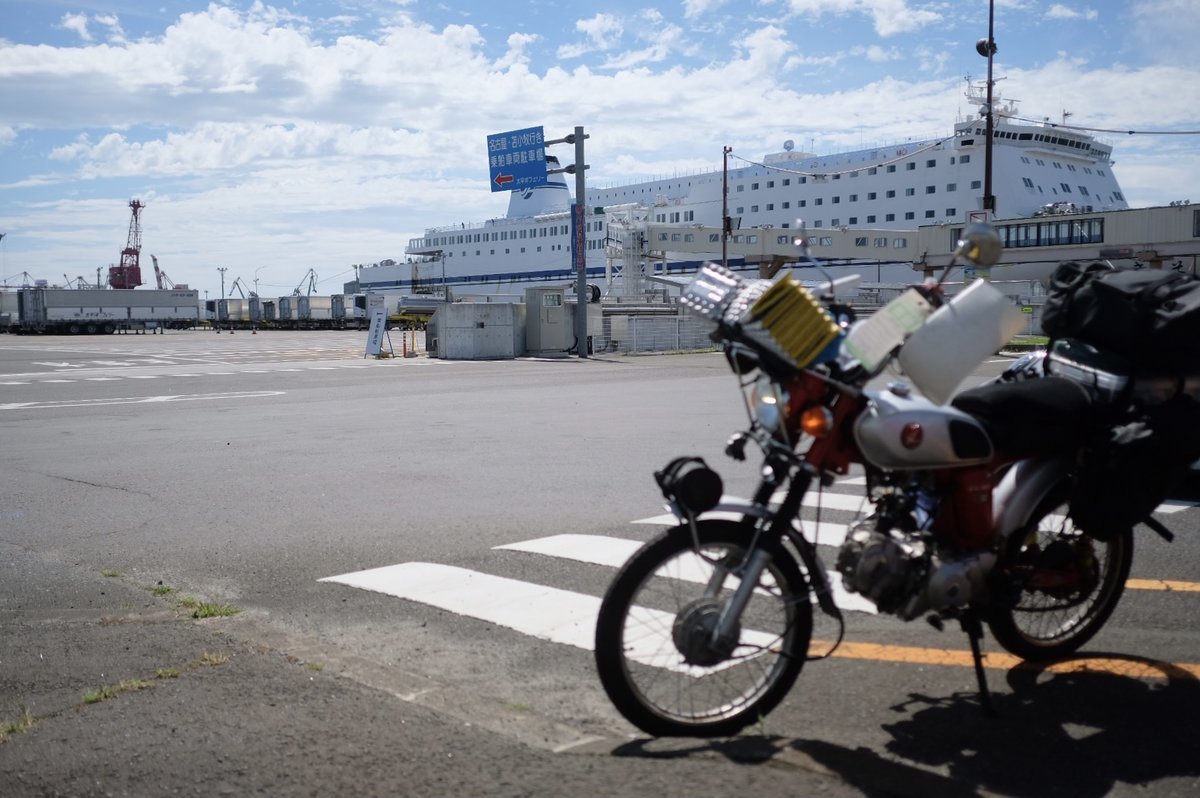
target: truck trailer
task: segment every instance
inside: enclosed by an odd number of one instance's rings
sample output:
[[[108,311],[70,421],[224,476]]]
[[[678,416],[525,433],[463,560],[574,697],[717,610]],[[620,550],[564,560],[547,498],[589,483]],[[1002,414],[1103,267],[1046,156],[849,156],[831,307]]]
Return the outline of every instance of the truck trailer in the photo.
[[[16,318],[9,318],[8,331],[19,334],[92,334],[161,328],[184,329],[196,326],[200,319],[199,291],[188,289],[150,290],[130,289],[67,289],[37,287],[18,290]]]

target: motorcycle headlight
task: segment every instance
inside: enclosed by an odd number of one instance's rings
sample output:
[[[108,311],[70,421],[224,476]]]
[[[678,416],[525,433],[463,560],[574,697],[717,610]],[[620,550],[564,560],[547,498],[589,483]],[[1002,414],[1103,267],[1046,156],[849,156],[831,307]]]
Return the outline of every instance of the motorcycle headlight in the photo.
[[[783,428],[787,407],[787,398],[786,393],[779,384],[767,378],[762,378],[755,383],[753,394],[753,404],[756,421],[765,429],[773,433],[779,433]]]

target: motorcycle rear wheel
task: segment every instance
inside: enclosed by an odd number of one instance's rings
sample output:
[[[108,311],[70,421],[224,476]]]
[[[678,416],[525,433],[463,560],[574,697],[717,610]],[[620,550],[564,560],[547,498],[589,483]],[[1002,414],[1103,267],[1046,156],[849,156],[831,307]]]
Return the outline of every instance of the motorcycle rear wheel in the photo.
[[[780,545],[769,547],[771,557],[742,616],[736,641],[715,646],[710,633],[720,612],[740,582],[736,572],[750,551],[751,532],[743,525],[728,521],[697,521],[698,551],[688,527],[675,527],[645,545],[622,567],[604,597],[597,621],[595,659],[600,680],[611,701],[626,719],[651,736],[717,737],[731,735],[762,718],[786,696],[806,659],[812,628],[812,610],[808,584],[794,558]]]
[[[1044,501],[1024,528],[1010,535],[995,572],[1004,582],[998,589],[1000,606],[994,608],[987,623],[995,639],[1007,651],[1026,660],[1042,661],[1060,658],[1076,651],[1100,630],[1118,604],[1131,568],[1133,547],[1132,530],[1127,528],[1104,542],[1079,529],[1068,516],[1068,486],[1065,482]]]

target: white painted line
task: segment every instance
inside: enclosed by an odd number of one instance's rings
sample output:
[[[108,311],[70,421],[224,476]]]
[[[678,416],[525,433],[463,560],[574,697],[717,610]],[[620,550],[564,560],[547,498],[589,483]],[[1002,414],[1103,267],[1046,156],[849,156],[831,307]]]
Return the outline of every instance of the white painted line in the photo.
[[[76,382],[78,380],[68,379],[50,379],[46,380],[42,380],[41,382],[48,383],[67,384]]]
[[[428,563],[411,562],[321,579],[421,603],[511,629],[535,638],[591,651],[594,647],[595,623],[602,600],[589,595],[486,574],[452,566]],[[627,658],[655,667],[684,671],[691,669],[681,663],[671,639],[673,614],[636,606],[630,613],[641,620],[648,632],[635,640],[628,640]],[[775,636],[752,630],[743,630],[741,639],[754,648],[734,652],[745,658],[755,649],[770,646],[775,640]],[[734,660],[727,664],[733,666],[745,660]]]
[[[150,380],[159,378],[160,375],[127,375],[127,379],[133,379]]]
[[[1154,512],[1164,514],[1171,514],[1183,511],[1200,505],[1200,502],[1177,500],[1167,500],[1158,506]]]
[[[32,383],[27,382],[0,382],[0,385],[15,386],[24,385],[28,385]]]
[[[93,377],[89,378],[84,378],[85,381],[119,381],[120,378],[114,377]]]
[[[642,545],[640,541],[602,536],[574,534],[563,534],[493,547],[498,550],[511,550],[538,554],[616,568],[624,564]],[[827,571],[827,576],[837,605],[844,610],[877,614],[877,609],[874,604],[859,595],[846,592],[842,584],[841,575],[835,571]],[[706,582],[709,571],[708,566],[696,557],[694,562],[681,561],[682,567],[675,575],[681,580],[701,583]]]
[[[219,399],[259,398],[282,395],[284,391],[259,391],[255,392],[233,392],[206,394],[180,395],[169,395],[100,399],[63,400],[53,401],[0,404],[0,411],[20,409],[51,409],[81,407],[92,407],[123,404],[178,402]]]

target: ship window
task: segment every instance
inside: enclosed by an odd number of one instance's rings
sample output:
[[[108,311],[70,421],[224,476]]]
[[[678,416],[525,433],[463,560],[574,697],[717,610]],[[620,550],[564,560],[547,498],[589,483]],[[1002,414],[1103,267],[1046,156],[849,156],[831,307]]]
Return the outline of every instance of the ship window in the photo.
[[[714,243],[720,240],[720,234],[715,233],[711,233],[709,236],[709,242]]]
[[[1060,169],[1060,171],[1063,167],[1061,163],[1056,161],[1052,163],[1055,169]]]
[[[960,157],[960,163],[969,163],[970,161],[970,156],[969,154],[965,154]]]
[[[895,221],[895,214],[893,213],[889,213],[885,215],[885,221],[887,222],[891,222]]]
[[[926,162],[926,168],[931,168],[936,166],[936,159],[928,159]]]
[[[876,175],[878,171],[877,167],[872,167],[868,169],[868,174],[869,176],[874,175]]]
[[[767,183],[767,187],[772,189],[775,185],[774,181],[768,181]]]
[[[915,170],[916,166],[915,162],[909,162],[905,163],[905,167],[907,171]]]
[[[932,185],[926,186],[925,191],[926,194],[932,194],[936,193],[936,187]]]
[[[905,196],[915,196],[915,188],[911,187],[905,189]]]
[[[816,198],[814,204],[818,206],[822,205],[823,203],[823,198]]]
[[[886,193],[886,197],[889,198],[893,198],[897,195],[896,194],[895,190],[888,190]]]
[[[1089,196],[1088,190],[1084,185],[1078,186],[1079,191],[1082,196]]]
[[[1193,211],[1193,237],[1200,238],[1200,210]]]
[[[858,224],[858,217],[849,217],[848,224],[850,225],[854,225]]]
[[[766,210],[769,211],[773,211],[774,209],[774,205],[773,203],[769,203],[768,205],[767,203]]]
[[[864,236],[860,237],[855,237],[855,247],[868,247],[868,238]]]
[[[684,235],[684,242],[692,242],[696,239],[694,234],[689,233]]]
[[[784,186],[789,186],[791,182],[789,178],[785,178],[782,182],[783,187]]]
[[[867,199],[870,200],[874,200],[878,197],[877,196],[876,192],[869,192],[867,195]]]
[[[834,196],[832,199],[832,204],[840,204],[840,196]]]
[[[907,245],[907,239],[902,237],[893,240],[893,247],[899,249],[905,248]]]
[[[856,194],[853,194],[849,195],[849,201],[852,202],[857,202],[858,200],[858,195]]]
[[[933,210],[926,210],[925,213],[925,218],[935,218],[935,211]]]
[[[841,221],[840,218],[836,217],[831,220],[831,226],[835,227],[840,226]]]
[[[981,181],[977,180],[973,180],[975,181],[971,181],[971,189],[979,189],[981,186]]]
[[[738,206],[735,212],[739,215],[743,214],[744,212],[744,206]]]
[[[807,182],[807,178],[803,176],[802,176],[798,178],[798,184],[804,184]]]
[[[866,217],[867,223],[868,224],[872,224],[876,223],[876,216],[874,215],[869,215]]]
[[[1064,183],[1059,183],[1064,193],[1071,193],[1071,188],[1068,184]]]
[[[896,165],[894,164],[889,164],[886,168],[887,173],[894,173],[896,170]]]
[[[759,212],[759,206],[757,205],[752,205],[751,208],[751,213],[755,213]]]
[[[832,246],[832,237],[819,237],[819,246]]]
[[[1018,140],[1023,141],[1027,141],[1032,138],[1032,134],[1028,133],[1022,133],[1018,135]]]
[[[791,203],[789,202],[783,202],[782,204],[782,208],[785,209],[789,209]]]
[[[946,216],[951,218],[956,217],[957,213],[955,208],[946,208]]]
[[[956,191],[957,187],[957,183],[949,183],[946,187],[946,192],[952,192]]]
[[[905,217],[903,217],[907,220],[914,220],[915,218],[915,213],[911,211],[905,213]]]
[[[841,178],[841,174],[839,173],[835,173],[832,177],[833,180],[840,180]]]
[[[798,203],[798,207],[806,207],[806,200],[799,200]]]
[[[738,192],[742,192],[745,190],[745,186],[741,184],[737,185],[736,190]]]
[[[1068,164],[1067,167],[1068,171],[1072,171],[1073,172],[1077,171],[1076,167],[1072,164]]]
[[[887,246],[888,241],[886,237],[876,237],[874,240],[874,246],[878,248],[882,248]]]

